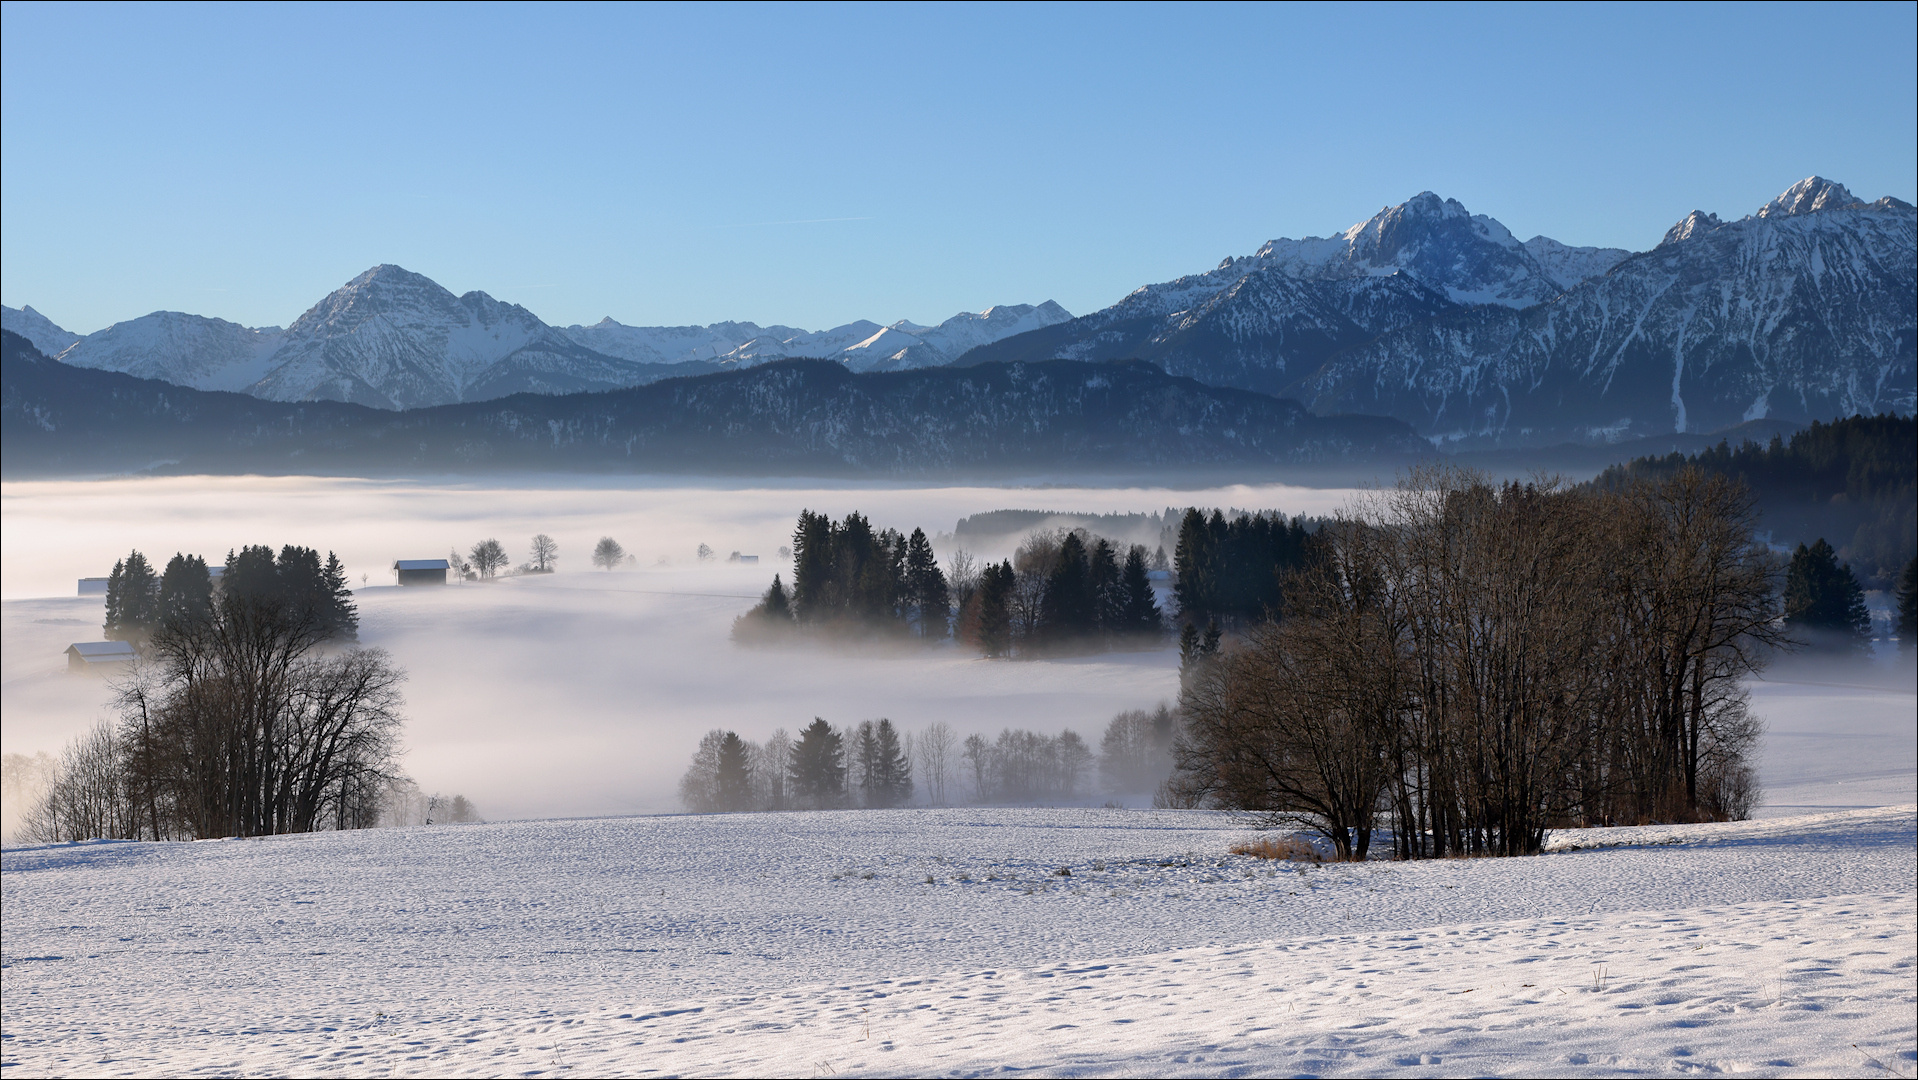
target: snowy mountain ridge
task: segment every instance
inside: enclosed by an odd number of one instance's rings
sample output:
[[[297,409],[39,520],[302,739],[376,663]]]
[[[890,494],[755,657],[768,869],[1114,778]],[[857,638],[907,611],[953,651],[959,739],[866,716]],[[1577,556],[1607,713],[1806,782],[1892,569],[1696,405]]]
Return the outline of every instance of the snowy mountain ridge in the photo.
[[[1543,236],[1520,242],[1499,222],[1427,191],[1331,237],[1270,241],[1251,256],[1226,259],[1211,271],[1139,288],[1108,309],[974,349],[960,363],[1065,357],[1084,360],[1146,359],[1175,374],[1305,400],[1318,409],[1390,415],[1451,446],[1604,441],[1718,428],[1769,416],[1804,422],[1857,412],[1912,411],[1918,358],[1918,257],[1911,206],[1891,197],[1867,204],[1833,182],[1813,175],[1737,222],[1695,210],[1673,226],[1650,252],[1572,247]]]
[[[30,307],[4,309],[5,328],[25,336],[47,355],[76,366],[123,372],[200,389],[240,391],[279,401],[338,400],[393,410],[489,399],[525,392],[562,393],[640,386],[658,379],[790,358],[836,359],[858,372],[944,365],[975,346],[1072,318],[1057,303],[997,306],[978,313],[963,312],[933,328],[900,320],[888,328],[864,319],[819,332],[741,322],[675,327],[632,327],[607,318],[591,326],[551,327],[526,309],[475,290],[458,296],[423,275],[386,263],[369,269],[323,299],[288,327],[249,328],[217,318],[160,311],[83,336],[66,331]]]
[[[816,332],[780,325],[761,327],[752,323],[728,322],[702,327],[628,327],[608,317],[591,326],[572,325],[560,331],[581,346],[626,359],[651,363],[714,362],[732,367],[786,358],[839,359],[855,371],[894,370],[941,365],[978,346],[1016,334],[1071,320],[1071,314],[1052,300],[1039,305],[999,305],[978,313],[962,312],[936,326],[923,326],[903,319],[886,326],[863,320]]]

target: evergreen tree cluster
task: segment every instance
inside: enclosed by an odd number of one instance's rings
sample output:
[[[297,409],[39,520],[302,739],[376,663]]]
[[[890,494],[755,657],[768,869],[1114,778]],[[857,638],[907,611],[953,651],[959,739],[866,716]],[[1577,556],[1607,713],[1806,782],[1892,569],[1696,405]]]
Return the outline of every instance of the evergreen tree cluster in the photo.
[[[915,528],[909,537],[893,529],[875,530],[868,519],[855,511],[836,524],[829,516],[805,510],[798,517],[792,547],[793,564],[790,593],[777,576],[761,602],[738,627],[739,634],[762,633],[795,625],[857,633],[893,632],[937,640],[947,636],[950,611],[949,586],[923,530]]]
[[[276,558],[269,546],[251,545],[228,553],[217,587],[204,557],[177,553],[157,576],[145,556],[136,550],[116,563],[109,577],[105,605],[104,635],[110,640],[125,640],[144,644],[164,629],[183,629],[214,616],[217,603],[232,601],[266,602],[287,607],[312,623],[321,641],[357,641],[358,615],[341,561],[330,551],[322,561],[316,549],[285,545]]]
[[[1197,508],[1187,510],[1181,522],[1173,562],[1178,579],[1174,591],[1181,621],[1188,625],[1216,622],[1228,627],[1248,625],[1277,615],[1282,605],[1284,578],[1304,566],[1310,555],[1312,536],[1302,518],[1289,519],[1273,511],[1227,515],[1216,509],[1208,516]]]
[[[1786,441],[1775,436],[1764,446],[1748,441],[1735,448],[1724,442],[1692,456],[1678,453],[1611,466],[1591,483],[1602,490],[1623,490],[1635,479],[1658,480],[1670,477],[1688,465],[1741,482],[1754,494],[1763,525],[1779,543],[1804,542],[1819,536],[1841,538],[1835,554],[1855,567],[1869,587],[1892,587],[1901,568],[1918,553],[1918,419],[1888,415],[1851,417],[1827,424],[1815,422]]]
[[[368,827],[384,818],[401,775],[397,767],[404,673],[379,649],[327,647],[355,637],[357,617],[340,562],[308,548],[250,546],[229,554],[217,584],[203,558],[176,555],[157,579],[138,551],[121,560],[109,584],[108,629],[138,643],[146,659],[117,684],[117,719],[104,722],[65,750],[53,784],[31,813],[29,832],[43,840],[71,840],[93,837],[172,839],[261,835]]]
[[[893,529],[875,529],[863,515],[850,512],[841,522],[807,511],[800,514],[793,538],[791,588],[777,575],[757,606],[735,623],[734,638],[745,641],[775,639],[795,631],[910,636],[932,642],[954,636],[990,657],[1090,650],[1124,642],[1155,643],[1162,631],[1162,618],[1151,586],[1146,549],[1136,545],[1123,553],[1107,540],[1077,530],[1034,533],[1015,558],[975,571],[969,554],[955,554],[955,580],[948,580],[923,529],[915,528],[908,537]]]
[[[1029,535],[1013,559],[985,567],[973,597],[959,615],[959,637],[988,656],[1076,654],[1116,646],[1156,644],[1163,632],[1163,619],[1151,585],[1145,548],[1133,544],[1121,559],[1117,548],[1105,539],[1076,529]]]
[[[1918,557],[1907,562],[1894,593],[1894,624],[1899,643],[1901,653],[1913,650],[1918,644]]]
[[[1810,546],[1798,544],[1788,567],[1784,593],[1784,618],[1794,637],[1813,647],[1833,647],[1860,652],[1869,652],[1872,622],[1862,589],[1848,564],[1841,564],[1829,543],[1822,537]]]

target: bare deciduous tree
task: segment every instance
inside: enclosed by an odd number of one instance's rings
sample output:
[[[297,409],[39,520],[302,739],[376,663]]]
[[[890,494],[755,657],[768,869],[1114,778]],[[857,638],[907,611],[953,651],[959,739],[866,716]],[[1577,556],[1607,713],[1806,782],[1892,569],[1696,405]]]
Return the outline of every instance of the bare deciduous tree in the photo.
[[[608,536],[600,538],[595,547],[592,558],[593,564],[610,571],[623,562],[626,554],[624,548],[615,540]]]
[[[534,569],[541,572],[552,571],[557,560],[558,550],[557,541],[542,532],[533,537],[531,543],[531,559]]]
[[[503,545],[496,539],[489,538],[474,545],[469,554],[472,564],[482,578],[490,578],[508,564],[509,560]]]
[[[1751,538],[1748,499],[1735,488],[1692,471],[1620,492],[1573,491],[1551,482],[1493,485],[1466,471],[1422,470],[1318,534],[1308,568],[1288,583],[1285,619],[1252,631],[1244,644],[1200,665],[1186,680],[1178,783],[1181,793],[1320,829],[1343,857],[1363,857],[1377,817],[1389,817],[1400,857],[1533,853],[1555,825],[1735,817],[1749,814],[1756,792],[1745,754],[1758,735],[1737,679],[1761,665],[1765,647],[1778,643],[1773,561]]]
[[[948,805],[948,786],[953,778],[957,764],[957,739],[951,726],[943,721],[935,721],[922,730],[915,741],[920,777],[925,786],[929,802],[936,806]]]

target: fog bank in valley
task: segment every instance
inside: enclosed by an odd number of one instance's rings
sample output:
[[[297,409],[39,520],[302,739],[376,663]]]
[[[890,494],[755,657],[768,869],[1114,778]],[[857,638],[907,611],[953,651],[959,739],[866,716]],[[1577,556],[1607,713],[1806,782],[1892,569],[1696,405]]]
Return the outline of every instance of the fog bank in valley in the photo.
[[[990,736],[1008,725],[1053,733],[1069,726],[1093,743],[1113,713],[1175,698],[1177,657],[1171,649],[1029,663],[986,662],[950,645],[906,654],[820,648],[742,649],[730,643],[730,624],[785,567],[777,554],[800,510],[865,513],[877,526],[949,532],[960,517],[1001,508],[1094,512],[1155,511],[1190,504],[1280,508],[1292,513],[1324,513],[1344,501],[1349,492],[1280,487],[1171,491],[1165,489],[599,486],[507,487],[285,478],[172,478],[4,486],[4,732],[8,753],[54,752],[104,714],[109,692],[99,681],[67,676],[62,651],[69,642],[100,638],[101,600],[74,596],[77,577],[102,576],[131,548],[162,562],[176,551],[205,553],[216,564],[234,545],[295,543],[338,552],[358,593],[363,643],[388,649],[409,675],[406,767],[425,789],[467,794],[491,818],[677,810],[675,785],[702,733],[720,726],[760,740],[782,726],[792,733],[818,715],[842,727],[885,716],[910,733],[934,721]],[[389,568],[394,558],[436,558],[496,536],[516,563],[526,560],[530,536],[543,532],[559,540],[560,573],[433,589],[397,588]],[[613,536],[634,559],[612,572],[592,569],[589,555],[600,536]],[[725,562],[734,551],[761,558],[756,566]],[[695,559],[701,543],[717,552],[712,562]]]

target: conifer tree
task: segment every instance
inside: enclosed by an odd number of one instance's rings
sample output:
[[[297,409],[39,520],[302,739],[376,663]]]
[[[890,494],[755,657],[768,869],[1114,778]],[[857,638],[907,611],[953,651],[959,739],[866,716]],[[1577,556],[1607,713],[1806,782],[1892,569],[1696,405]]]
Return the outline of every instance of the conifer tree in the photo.
[[[1010,599],[1017,580],[1009,561],[1003,561],[997,566],[988,566],[982,575],[978,596],[979,606],[978,643],[986,657],[1009,656],[1011,649],[1011,622]]]
[[[1089,583],[1094,599],[1094,622],[1100,632],[1108,635],[1119,632],[1124,619],[1125,599],[1116,549],[1103,537],[1096,540],[1088,554],[1088,569]]]
[[[861,805],[869,807],[880,805],[875,787],[879,781],[877,761],[878,747],[873,721],[862,721],[854,731],[851,741],[851,748],[848,758],[848,789],[858,791]]]
[[[144,555],[136,550],[117,563],[108,582],[106,636],[109,640],[142,641],[160,626],[160,582]]]
[[[1042,603],[1040,624],[1043,637],[1053,643],[1079,639],[1091,633],[1096,627],[1097,604],[1085,545],[1076,532],[1070,532],[1061,541],[1056,565],[1047,583]]]
[[[1908,561],[1900,577],[1895,593],[1895,623],[1901,652],[1911,651],[1918,643],[1918,596],[1918,557]]]
[[[832,606],[830,595],[833,575],[834,532],[830,519],[825,515],[801,510],[793,537],[793,577],[791,602],[796,617],[803,622],[819,621],[828,615]]]
[[[245,545],[237,551],[229,551],[222,580],[222,596],[224,602],[277,599],[280,594],[278,570],[271,549],[262,545]]]
[[[907,542],[905,560],[906,589],[917,625],[919,636],[927,638],[942,638],[946,635],[947,621],[950,609],[950,595],[947,580],[922,529],[915,528]]]
[[[1180,616],[1189,622],[1204,617],[1214,606],[1214,570],[1212,556],[1213,536],[1202,513],[1195,508],[1188,508],[1182,519],[1173,560],[1176,575],[1174,589]]]
[[[781,624],[791,621],[792,614],[788,596],[781,582],[780,576],[776,573],[773,582],[762,599],[759,612],[766,620]]]
[[[1128,554],[1121,576],[1119,590],[1122,605],[1117,624],[1122,633],[1156,641],[1163,632],[1163,618],[1150,583],[1143,546],[1135,544]]]
[[[793,744],[788,771],[793,797],[802,804],[818,810],[840,805],[845,795],[846,767],[842,735],[823,719],[816,717],[813,722],[801,730],[799,740]]]
[[[715,801],[717,809],[728,813],[752,809],[753,795],[747,745],[735,732],[728,730],[719,744],[715,772]]]
[[[122,611],[125,574],[125,559],[117,560],[109,575],[104,604],[103,636],[109,640],[122,640],[124,632],[122,628],[123,622]]]
[[[210,573],[204,558],[177,553],[167,564],[160,583],[160,613],[162,625],[169,627],[186,627],[208,618],[212,613],[212,589]]]
[[[1811,546],[1800,544],[1794,552],[1787,574],[1785,593],[1785,620],[1788,627],[1822,641],[1855,649],[1868,649],[1870,633],[1870,615],[1864,601],[1862,589],[1848,566],[1839,564],[1834,549],[1821,537]]]
[[[904,751],[899,733],[889,719],[882,718],[870,726],[874,744],[872,752],[868,784],[867,806],[892,807],[910,802],[913,792],[910,760]],[[862,724],[862,740],[868,726]]]
[[[327,638],[338,641],[357,641],[358,614],[343,564],[334,552],[329,550],[322,574],[322,585],[324,597],[324,619]]]

